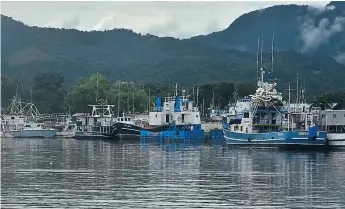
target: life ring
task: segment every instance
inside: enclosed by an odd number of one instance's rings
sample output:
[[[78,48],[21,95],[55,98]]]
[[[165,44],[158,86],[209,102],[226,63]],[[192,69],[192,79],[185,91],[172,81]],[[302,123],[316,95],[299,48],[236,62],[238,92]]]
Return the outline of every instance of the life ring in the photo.
[[[181,121],[181,117],[178,117],[177,120],[180,121]]]
[[[183,107],[183,111],[186,111],[186,107]]]

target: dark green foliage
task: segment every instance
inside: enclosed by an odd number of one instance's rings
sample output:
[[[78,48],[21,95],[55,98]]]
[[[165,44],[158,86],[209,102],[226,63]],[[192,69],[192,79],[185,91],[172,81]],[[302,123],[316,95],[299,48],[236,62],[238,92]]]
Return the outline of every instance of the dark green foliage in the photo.
[[[328,10],[316,15],[308,6],[284,5],[271,7],[260,11],[254,11],[241,16],[225,30],[205,36],[201,36],[185,40],[180,40],[172,38],[161,38],[151,35],[141,35],[125,29],[117,29],[105,31],[94,31],[88,32],[73,30],[31,27],[5,16],[1,15],[1,67],[3,75],[12,79],[2,81],[2,91],[3,101],[8,101],[15,93],[17,82],[14,78],[19,79],[19,93],[28,101],[30,97],[29,89],[32,89],[32,96],[45,111],[61,111],[73,107],[80,111],[85,109],[87,104],[94,103],[96,97],[95,80],[88,77],[98,72],[104,76],[104,85],[99,90],[99,96],[107,98],[111,103],[117,103],[117,92],[114,81],[134,81],[136,86],[135,94],[141,89],[140,94],[144,98],[148,97],[149,91],[151,96],[165,96],[173,94],[175,83],[192,93],[191,86],[200,86],[199,104],[204,97],[207,105],[211,103],[213,90],[215,93],[215,104],[224,106],[232,96],[235,85],[240,97],[252,93],[255,88],[256,66],[256,56],[252,53],[257,51],[257,37],[264,33],[264,51],[271,52],[271,34],[275,31],[275,48],[277,52],[274,57],[274,73],[278,81],[278,89],[283,93],[290,81],[294,87],[298,71],[300,83],[306,83],[307,93],[310,98],[326,91],[344,91],[345,66],[323,55],[332,56],[339,52],[344,52],[345,36],[335,34],[326,45],[321,47],[323,53],[317,53],[317,57],[309,57],[303,56],[297,52],[303,44],[300,38],[300,27],[306,15],[314,20],[316,26],[323,17],[332,20],[336,17],[344,16],[344,3],[331,2],[337,7],[333,10]],[[271,68],[271,54],[263,53],[263,63],[267,70]],[[69,91],[62,106],[53,106],[65,93],[62,89]],[[120,97],[125,101],[134,90],[129,88]],[[36,73],[46,72],[46,78],[38,76],[34,85]],[[141,111],[147,107],[147,103],[140,106]],[[52,94],[48,100],[42,98],[48,94]],[[128,108],[126,102],[122,102],[120,106]],[[64,83],[59,79],[64,78]]]
[[[321,107],[321,109],[325,109],[333,107],[330,105],[333,103],[337,103],[337,105],[333,108],[336,109],[345,109],[345,92],[328,92],[330,93],[326,93],[315,96],[312,102],[313,106],[317,107]]]
[[[32,93],[32,99],[39,110],[46,113],[55,113],[63,111],[61,104],[66,94],[66,93],[62,88],[63,78],[60,73],[48,72],[40,72],[35,75],[34,80],[34,85]]]
[[[99,71],[111,81],[119,80],[128,81],[134,81],[138,86],[149,83],[157,85],[168,85],[170,76],[171,86],[177,82],[179,86],[188,87],[208,83],[226,81],[245,81],[252,82],[256,75],[256,56],[254,55],[234,50],[221,50],[196,42],[171,38],[160,38],[150,35],[142,36],[129,30],[119,29],[107,31],[97,31],[85,32],[74,30],[30,27],[2,15],[2,73],[7,76],[19,78],[23,85],[30,87],[35,74],[39,72],[59,72],[65,79],[65,84],[66,89],[72,89],[79,77],[87,77]],[[295,81],[297,70],[297,63],[300,62],[300,80],[307,82],[308,94],[316,94],[322,92],[325,87],[334,90],[340,90],[344,87],[340,82],[345,75],[344,66],[337,63],[332,59],[323,57],[309,58],[294,52],[280,52],[275,55],[275,68],[276,75],[279,80],[279,88],[285,89],[289,81]],[[270,68],[270,54],[264,54],[264,64]],[[277,38],[277,47],[284,46]],[[246,35],[236,36],[239,40]],[[291,45],[289,41],[285,39],[286,45]],[[153,87],[152,96],[156,94]],[[257,43],[252,43],[255,49]]]

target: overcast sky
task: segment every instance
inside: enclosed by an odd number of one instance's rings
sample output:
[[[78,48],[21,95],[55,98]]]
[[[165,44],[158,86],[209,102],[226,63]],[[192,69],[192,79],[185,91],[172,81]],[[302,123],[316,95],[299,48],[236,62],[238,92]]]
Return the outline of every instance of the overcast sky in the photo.
[[[170,36],[178,38],[186,38],[203,34],[207,34],[227,28],[236,18],[245,13],[270,6],[280,4],[306,4],[318,7],[323,7],[330,1],[322,2],[295,1],[285,2],[280,1],[274,2],[171,2],[80,2],[25,2],[1,1],[1,13],[23,22],[29,25],[71,28],[75,28],[81,30],[98,30],[118,28],[124,28],[131,29],[136,32],[145,34],[150,33],[159,36]]]

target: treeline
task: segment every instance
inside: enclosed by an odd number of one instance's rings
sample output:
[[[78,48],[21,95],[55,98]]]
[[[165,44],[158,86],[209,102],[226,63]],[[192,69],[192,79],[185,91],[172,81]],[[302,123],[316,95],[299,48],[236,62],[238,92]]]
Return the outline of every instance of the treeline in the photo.
[[[38,72],[34,78],[34,85],[30,88],[22,85],[17,79],[1,76],[2,81],[1,86],[2,87],[1,94],[2,98],[1,103],[2,107],[8,107],[13,97],[17,94],[22,98],[22,101],[33,102],[41,113],[74,112],[90,112],[88,105],[96,103],[96,99],[103,99],[107,100],[109,104],[114,104],[116,111],[118,102],[120,111],[123,112],[132,111],[134,104],[135,112],[144,112],[148,110],[149,102],[152,108],[156,96],[170,96],[174,95],[175,89],[175,84],[167,85],[149,83],[144,85],[136,86],[135,84],[119,81],[111,82],[105,75],[98,73],[94,74],[87,78],[79,78],[73,88],[69,90],[64,86],[64,78],[60,73],[50,72]],[[196,103],[198,102],[200,109],[204,103],[204,110],[214,104],[216,107],[225,108],[232,99],[236,88],[238,96],[244,96],[252,93],[255,89],[255,83],[247,82],[216,82],[192,87],[178,86],[178,94],[181,95],[183,89]],[[197,89],[199,92],[197,96]]]
[[[135,84],[119,81],[111,82],[105,75],[98,73],[94,74],[87,78],[80,78],[71,90],[64,86],[64,78],[60,73],[50,72],[38,72],[34,78],[34,83],[32,87],[23,86],[17,79],[1,76],[1,106],[4,108],[8,107],[13,97],[17,94],[21,97],[24,102],[32,101],[41,113],[76,112],[90,112],[90,108],[88,105],[96,103],[96,99],[103,99],[107,100],[109,104],[115,105],[115,110],[119,107],[120,112],[132,111],[134,104],[135,112],[143,112],[147,111],[149,106],[153,107],[155,96],[170,96],[174,95],[176,85],[172,82],[166,85],[149,83],[144,85],[136,86]],[[210,107],[219,108],[226,108],[229,102],[234,102],[235,97],[243,97],[256,92],[256,82],[217,82],[191,87],[178,86],[178,93],[180,96],[183,89],[200,107],[205,110]],[[310,100],[315,106],[320,106],[323,108],[329,108],[331,103],[338,103],[337,109],[345,108],[345,92],[334,92],[318,95]]]

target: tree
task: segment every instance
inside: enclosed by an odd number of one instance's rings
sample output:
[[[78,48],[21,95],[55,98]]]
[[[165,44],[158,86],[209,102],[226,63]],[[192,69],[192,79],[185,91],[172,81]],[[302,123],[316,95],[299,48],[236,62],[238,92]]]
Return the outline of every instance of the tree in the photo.
[[[32,98],[30,98],[37,107],[40,112],[51,113],[55,113],[64,111],[62,108],[61,102],[67,92],[62,89],[62,85],[64,79],[60,73],[52,72],[40,72],[35,75],[34,80],[34,84],[32,94]],[[31,93],[30,96],[31,97]]]

